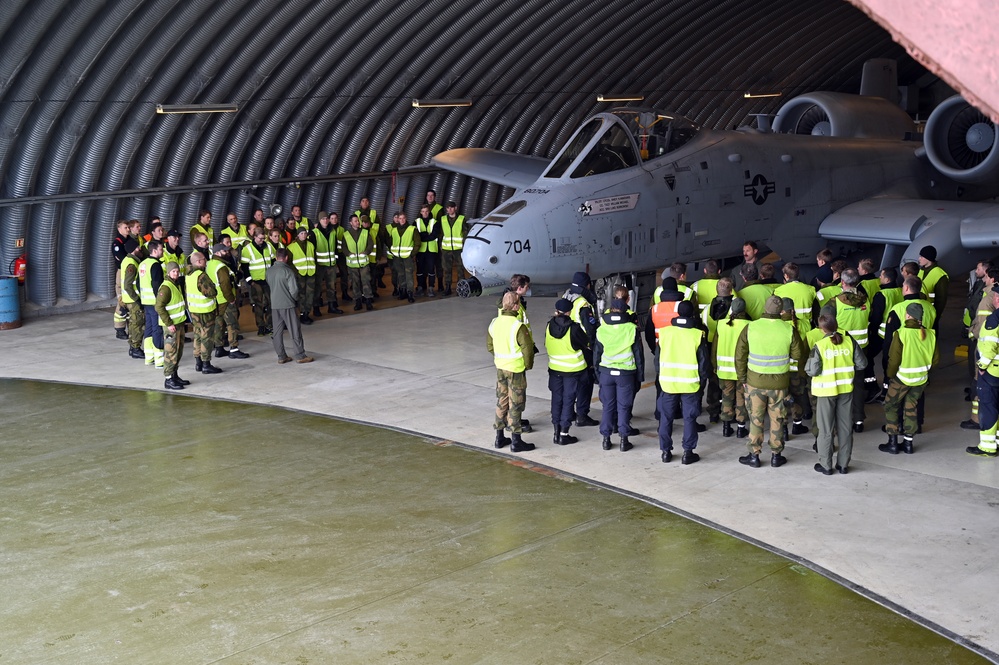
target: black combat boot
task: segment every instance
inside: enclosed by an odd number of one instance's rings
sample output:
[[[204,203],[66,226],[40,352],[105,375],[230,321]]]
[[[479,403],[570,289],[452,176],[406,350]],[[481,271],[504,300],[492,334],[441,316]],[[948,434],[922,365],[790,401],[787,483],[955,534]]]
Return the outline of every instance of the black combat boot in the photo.
[[[226,357],[229,355],[229,351],[223,346],[215,348],[215,357],[218,358]]]
[[[201,372],[203,368],[203,362],[201,358],[196,356],[195,361],[196,359],[195,367],[197,372]]]
[[[511,444],[510,448],[511,452],[519,453],[522,452],[527,452],[535,450],[535,445],[530,443],[524,442],[521,438],[521,433],[512,432],[511,435]]]
[[[173,390],[180,390],[184,389],[184,385],[175,380],[172,376],[166,378],[164,384],[165,388]]]
[[[190,381],[180,378],[176,369],[172,374],[172,379],[176,382],[184,386],[190,385]]]
[[[341,314],[344,312],[338,307],[338,303],[335,301],[329,304],[328,311],[329,314]]]
[[[684,465],[694,464],[700,460],[699,454],[698,454],[693,450],[685,450],[682,456],[681,460],[681,464]]]
[[[415,301],[414,295],[412,291],[407,291],[406,296],[406,300],[410,303],[414,303]]]
[[[731,421],[723,421],[722,435],[727,438],[734,436],[734,429]]]
[[[124,328],[115,328],[116,339],[121,339],[128,340],[128,335],[127,330]]]
[[[228,357],[231,359],[245,359],[250,357],[249,355],[243,352],[237,348],[230,349]]]
[[[363,308],[364,304],[364,302],[362,298],[356,298],[354,304],[353,311],[359,311]]]
[[[760,468],[761,464],[758,453],[751,452],[744,456],[739,457],[739,461],[741,464],[749,466],[753,468]]]
[[[878,446],[879,451],[894,455],[899,454],[900,450],[898,444],[897,435],[889,435],[887,442]]]
[[[800,421],[794,421],[791,428],[791,435],[799,435],[809,433],[810,429],[806,426]]]
[[[496,432],[496,436],[494,444],[494,448],[500,449],[510,444],[511,440],[503,435],[503,429],[497,429]]]
[[[788,460],[779,452],[775,452],[777,453],[772,453],[771,460],[771,467],[777,468],[785,464]]]
[[[903,435],[903,439],[901,449],[903,453],[908,454],[913,454],[913,438],[907,435]]]
[[[746,438],[748,435],[748,430],[747,426],[743,423],[737,422],[736,434],[736,438]]]
[[[602,440],[602,450],[608,451],[612,449],[612,445],[610,436],[604,436]]]
[[[365,305],[366,311],[371,311],[374,309],[373,304],[373,298],[370,297],[365,299]]]
[[[626,452],[630,450],[634,447],[630,442],[627,436],[621,438],[619,448],[621,452]]]
[[[210,360],[203,362],[201,372],[204,374],[213,374],[222,373],[222,370],[220,368],[213,366]]]

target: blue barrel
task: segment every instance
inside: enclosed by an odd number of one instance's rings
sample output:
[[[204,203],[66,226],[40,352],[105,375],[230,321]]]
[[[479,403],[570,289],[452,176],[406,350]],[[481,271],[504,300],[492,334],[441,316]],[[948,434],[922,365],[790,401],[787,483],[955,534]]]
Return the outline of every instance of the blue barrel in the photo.
[[[15,329],[21,327],[20,308],[18,285],[17,277],[11,276],[0,276],[0,330]]]

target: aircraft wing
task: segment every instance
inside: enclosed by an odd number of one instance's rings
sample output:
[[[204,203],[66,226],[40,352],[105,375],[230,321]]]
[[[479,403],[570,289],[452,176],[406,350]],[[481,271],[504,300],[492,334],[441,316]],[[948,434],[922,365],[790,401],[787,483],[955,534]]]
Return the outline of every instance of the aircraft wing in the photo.
[[[550,163],[548,159],[484,148],[462,148],[449,150],[434,156],[431,161],[434,165],[447,170],[519,189],[527,187],[537,181]]]
[[[999,252],[999,204],[991,203],[943,201],[924,199],[905,199],[875,198],[847,205],[826,217],[819,226],[819,235],[828,239],[878,243],[905,247],[903,258],[915,259],[923,245],[933,245],[937,248],[940,263],[944,265],[947,257],[962,265],[972,256]]]

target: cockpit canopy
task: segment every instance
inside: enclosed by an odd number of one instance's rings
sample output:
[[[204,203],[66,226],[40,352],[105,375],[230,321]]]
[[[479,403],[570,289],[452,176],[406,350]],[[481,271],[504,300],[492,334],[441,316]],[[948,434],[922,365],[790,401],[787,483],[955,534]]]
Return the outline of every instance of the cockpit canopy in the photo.
[[[660,112],[650,109],[619,108],[607,113],[599,114],[586,121],[568,142],[544,174],[545,178],[581,178],[636,166],[643,162],[671,152],[685,144],[699,131],[699,127],[683,116]]]

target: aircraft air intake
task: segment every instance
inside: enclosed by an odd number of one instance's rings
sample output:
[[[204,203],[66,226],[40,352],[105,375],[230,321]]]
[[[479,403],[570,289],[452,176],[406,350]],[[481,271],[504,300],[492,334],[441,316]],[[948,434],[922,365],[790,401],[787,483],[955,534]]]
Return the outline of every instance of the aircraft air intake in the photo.
[[[995,178],[999,171],[999,157],[995,124],[985,115],[973,107],[960,96],[953,96],[934,109],[927,122],[924,135],[924,145],[927,157],[935,168],[944,175],[958,182],[973,184],[986,182]]]

